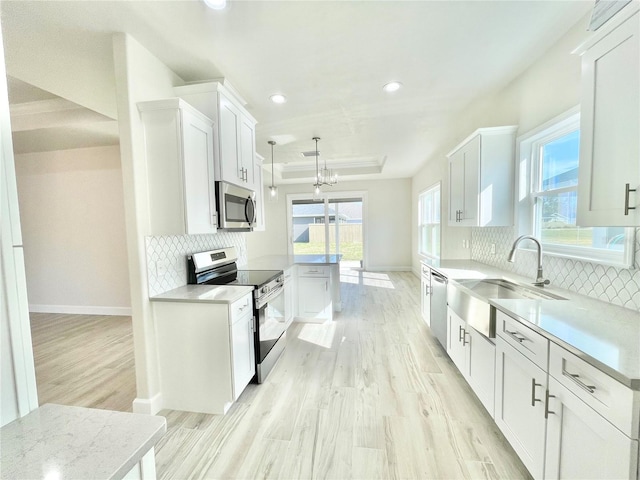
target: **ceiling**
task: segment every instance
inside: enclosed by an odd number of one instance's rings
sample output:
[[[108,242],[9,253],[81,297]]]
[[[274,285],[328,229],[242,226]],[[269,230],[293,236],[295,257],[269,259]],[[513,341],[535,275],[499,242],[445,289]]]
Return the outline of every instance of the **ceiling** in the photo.
[[[211,11],[199,0],[165,1],[3,1],[1,5],[8,74],[25,77],[24,71],[11,72],[19,57],[27,63],[31,54],[40,71],[48,67],[34,52],[56,42],[81,56],[93,51],[112,70],[112,57],[108,56],[113,31],[128,32],[188,83],[223,77],[241,93],[251,114],[257,119],[257,149],[270,163],[271,155],[267,140],[276,140],[275,161],[279,173],[294,182],[303,181],[294,172],[305,169],[301,152],[315,149],[312,137],[319,135],[321,158],[339,171],[342,178],[352,173],[354,178],[400,178],[413,176],[434,153],[452,145],[441,145],[447,128],[464,107],[475,99],[503,88],[529,66],[592,8],[592,1],[525,1],[252,1],[230,0],[227,10]],[[29,85],[19,85],[15,79],[11,103],[49,99],[37,88],[29,98]],[[393,94],[383,93],[382,86],[392,80],[403,82],[403,88]],[[268,98],[276,92],[287,96],[286,104],[274,105]],[[95,133],[96,142],[105,142],[105,134]],[[93,124],[109,124],[107,115]],[[57,133],[49,132],[49,142]]]

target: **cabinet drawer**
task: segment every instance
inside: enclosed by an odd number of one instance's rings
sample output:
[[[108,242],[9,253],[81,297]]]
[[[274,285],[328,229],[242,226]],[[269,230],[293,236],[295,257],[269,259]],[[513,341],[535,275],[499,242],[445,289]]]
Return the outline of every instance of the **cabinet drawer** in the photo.
[[[547,365],[549,345],[548,339],[523,324],[503,313],[497,310],[496,323],[496,331],[499,336],[543,370],[547,372]]]
[[[330,273],[328,266],[317,266],[301,265],[299,267],[298,276],[311,277],[319,277],[328,278]]]
[[[233,323],[242,317],[252,312],[252,294],[250,293],[235,302],[231,306],[231,323]]]
[[[600,414],[629,437],[635,439],[639,438],[640,393],[632,390],[575,355],[551,342],[549,373],[565,387]]]

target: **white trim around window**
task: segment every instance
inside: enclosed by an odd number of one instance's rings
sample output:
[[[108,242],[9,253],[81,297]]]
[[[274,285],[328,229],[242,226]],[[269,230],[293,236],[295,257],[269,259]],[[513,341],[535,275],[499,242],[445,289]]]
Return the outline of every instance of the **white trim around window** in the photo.
[[[541,177],[542,165],[540,156],[544,145],[578,130],[580,126],[580,110],[577,106],[517,138],[517,180],[518,194],[516,199],[517,227],[519,234],[531,234],[543,240],[543,247],[545,255],[555,256],[609,265],[621,268],[631,268],[633,264],[635,233],[635,228],[627,228],[619,235],[624,237],[621,250],[614,250],[584,246],[556,244],[544,242],[541,233],[542,214],[540,210],[543,199],[550,199],[577,192],[577,185],[562,185],[556,188],[552,186],[543,187]],[[546,229],[547,234],[551,230]]]
[[[421,257],[435,259],[439,259],[441,250],[441,183],[439,182],[421,192],[418,196],[418,253]]]

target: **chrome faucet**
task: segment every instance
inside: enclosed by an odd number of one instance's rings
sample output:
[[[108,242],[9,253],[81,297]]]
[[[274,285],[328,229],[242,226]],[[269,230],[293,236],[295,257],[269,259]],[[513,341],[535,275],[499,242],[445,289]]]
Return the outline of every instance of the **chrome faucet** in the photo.
[[[542,247],[540,241],[534,237],[530,235],[522,235],[516,239],[514,243],[507,259],[509,263],[514,263],[515,259],[516,252],[517,246],[522,240],[531,240],[536,244],[537,248],[538,260],[537,277],[533,285],[542,287],[545,285],[551,284],[549,280],[543,278],[543,272],[541,260],[542,260]]]

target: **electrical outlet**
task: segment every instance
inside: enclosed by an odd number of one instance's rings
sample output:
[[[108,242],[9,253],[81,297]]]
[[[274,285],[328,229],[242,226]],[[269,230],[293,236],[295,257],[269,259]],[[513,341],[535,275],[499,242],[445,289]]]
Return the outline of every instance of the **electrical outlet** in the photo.
[[[185,260],[180,258],[175,259],[175,263],[174,267],[177,272],[182,272],[186,270]]]
[[[168,267],[167,261],[164,259],[162,259],[157,261],[156,266],[156,270],[157,276],[163,276],[167,273]]]
[[[496,253],[496,245],[497,244],[493,243],[492,242],[490,250],[492,255],[495,255]]]

